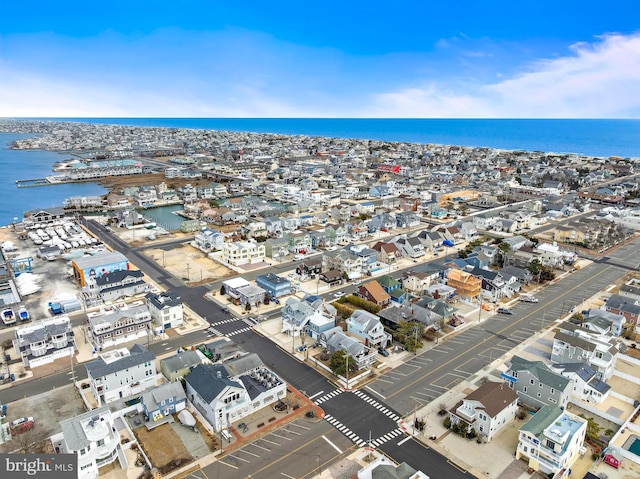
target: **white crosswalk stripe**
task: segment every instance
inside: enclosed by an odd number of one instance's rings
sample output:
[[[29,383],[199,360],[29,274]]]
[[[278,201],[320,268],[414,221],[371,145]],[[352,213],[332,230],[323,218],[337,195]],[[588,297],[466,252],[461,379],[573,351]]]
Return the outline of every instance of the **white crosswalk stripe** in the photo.
[[[335,397],[345,391],[340,389],[336,389],[314,400],[315,405],[319,405],[324,402]]]
[[[392,420],[397,421],[400,419],[400,416],[393,412],[377,401],[359,390],[356,390],[352,393],[360,398],[380,411]]]
[[[226,334],[228,337],[243,333],[252,330],[252,328],[246,327]]]
[[[390,440],[395,438],[403,434],[403,433],[402,429],[398,428],[382,436],[381,437],[371,441],[371,445],[374,447],[378,447],[384,444]]]
[[[324,418],[327,422],[337,429],[344,435],[353,442],[359,446],[365,443],[356,433],[352,431],[338,420],[331,415],[327,414]]]

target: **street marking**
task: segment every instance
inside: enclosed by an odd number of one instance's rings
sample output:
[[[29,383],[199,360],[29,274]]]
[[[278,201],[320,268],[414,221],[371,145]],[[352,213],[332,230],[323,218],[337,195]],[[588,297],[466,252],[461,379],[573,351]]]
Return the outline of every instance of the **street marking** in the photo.
[[[289,475],[283,472],[281,472],[281,476],[282,475],[290,479],[296,479],[296,478]]]
[[[290,430],[286,428],[282,428],[286,431],[292,434],[299,436],[301,436],[301,433],[300,433],[293,431]]]
[[[229,457],[233,457],[235,459],[242,461],[246,463],[250,463],[250,461],[243,458],[238,457],[232,454],[229,454]]]
[[[264,438],[262,438],[263,441],[274,445],[277,446],[281,446],[281,444],[274,442]]]
[[[218,462],[218,463],[223,464],[234,469],[238,469],[238,467],[234,465],[229,464],[221,460],[219,461]]]
[[[268,452],[272,451],[270,449],[266,448],[255,443],[250,443],[252,444],[248,444],[248,445],[256,447],[266,451]]]
[[[402,440],[396,444],[398,445],[396,446],[400,446],[402,445],[408,441],[412,439],[412,437],[410,436],[408,436]]]
[[[242,452],[250,455],[256,457],[260,457],[259,455],[252,453],[243,449],[239,449],[241,450],[238,450],[238,452]]]
[[[272,435],[277,437],[283,439],[290,441],[293,439],[274,433],[272,433]]]
[[[342,454],[343,451],[338,448],[333,442],[329,440],[326,436],[322,435],[321,437],[331,446],[340,454]]]
[[[321,391],[317,393],[312,396],[309,397],[310,400],[312,400],[316,397],[322,394],[325,391]]]
[[[298,427],[305,430],[310,430],[310,428],[294,423],[291,423],[290,426],[293,426]]]
[[[367,385],[365,388],[374,393],[383,399],[383,400],[387,398],[381,394],[373,389]]]

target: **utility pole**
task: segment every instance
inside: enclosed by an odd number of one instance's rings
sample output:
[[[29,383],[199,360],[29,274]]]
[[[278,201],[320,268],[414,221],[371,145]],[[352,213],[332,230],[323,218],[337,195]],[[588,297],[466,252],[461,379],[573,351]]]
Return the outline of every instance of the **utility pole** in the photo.
[[[349,367],[348,363],[349,355],[347,351],[346,356],[346,366],[345,370],[346,384],[345,389],[349,390],[349,376],[348,378],[349,371]]]

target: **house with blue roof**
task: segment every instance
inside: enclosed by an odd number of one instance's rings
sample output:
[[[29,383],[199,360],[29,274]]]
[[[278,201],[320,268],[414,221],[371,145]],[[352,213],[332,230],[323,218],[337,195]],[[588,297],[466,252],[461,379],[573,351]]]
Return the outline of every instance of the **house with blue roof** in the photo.
[[[256,283],[258,286],[266,291],[270,298],[274,299],[291,294],[291,282],[287,279],[276,275],[272,273],[256,276]]]

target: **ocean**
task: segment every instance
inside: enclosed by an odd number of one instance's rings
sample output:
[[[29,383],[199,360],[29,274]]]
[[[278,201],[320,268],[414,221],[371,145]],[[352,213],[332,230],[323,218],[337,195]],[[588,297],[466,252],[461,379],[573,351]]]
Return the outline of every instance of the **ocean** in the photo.
[[[275,118],[271,119],[213,118],[24,118],[36,120],[69,121],[96,124],[111,124],[152,127],[181,128],[331,137],[492,148],[511,150],[538,151],[561,153],[575,153],[589,156],[633,158],[640,157],[640,120],[588,120],[484,119],[293,119]],[[14,180],[50,176],[53,163],[69,157],[52,152],[7,150],[7,146],[20,135],[0,133],[0,166],[4,172],[0,181],[0,224],[7,224],[22,217],[24,210],[60,206],[66,197],[103,194],[107,191],[97,184],[87,183],[17,189]]]
[[[501,149],[583,154],[589,156],[601,156],[640,157],[640,120],[588,120],[524,119],[342,119],[224,118],[47,118],[43,120],[75,121],[86,123],[217,130],[240,132],[275,133],[291,135],[321,136],[341,138],[350,138],[419,143],[497,148]]]

